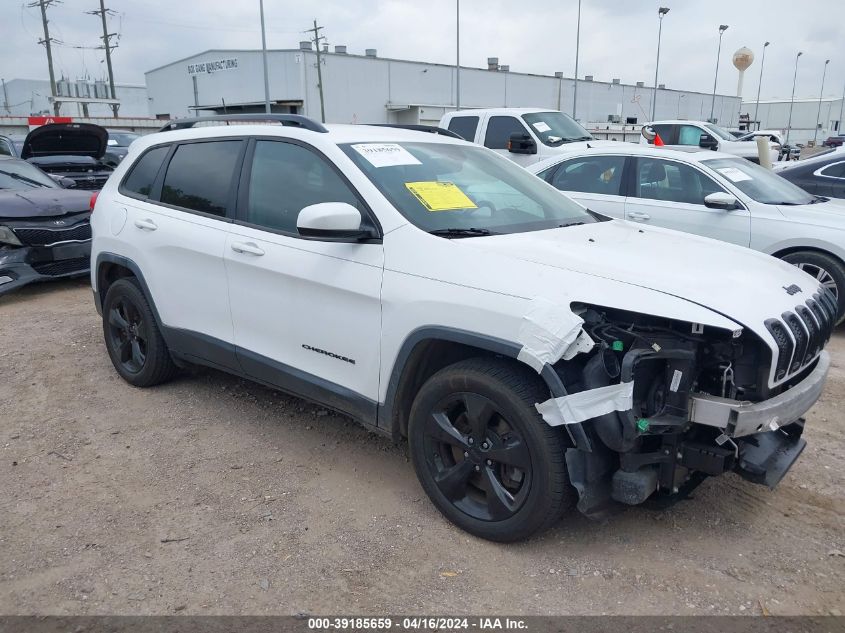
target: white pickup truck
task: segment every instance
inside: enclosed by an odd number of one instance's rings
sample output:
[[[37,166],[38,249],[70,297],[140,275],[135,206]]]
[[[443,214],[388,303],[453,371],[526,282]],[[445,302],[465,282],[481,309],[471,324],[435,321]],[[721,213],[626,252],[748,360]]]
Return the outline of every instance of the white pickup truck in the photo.
[[[442,117],[439,127],[450,130],[465,139],[491,149],[524,167],[572,150],[611,144],[616,142],[595,139],[590,133],[571,117],[561,112],[532,108],[464,109],[448,113]]]

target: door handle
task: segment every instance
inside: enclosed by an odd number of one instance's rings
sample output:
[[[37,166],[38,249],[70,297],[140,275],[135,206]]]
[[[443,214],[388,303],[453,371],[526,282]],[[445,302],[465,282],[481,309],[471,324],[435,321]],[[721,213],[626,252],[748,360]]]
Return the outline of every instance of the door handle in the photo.
[[[231,245],[232,250],[238,253],[259,256],[264,255],[265,251],[263,250],[254,243],[250,242],[233,242]]]
[[[158,229],[156,224],[153,220],[146,218],[148,219],[139,219],[134,221],[134,225],[138,228],[143,230],[152,231]]]
[[[650,215],[644,212],[632,211],[627,214],[629,219],[635,221],[645,221],[650,220]]]

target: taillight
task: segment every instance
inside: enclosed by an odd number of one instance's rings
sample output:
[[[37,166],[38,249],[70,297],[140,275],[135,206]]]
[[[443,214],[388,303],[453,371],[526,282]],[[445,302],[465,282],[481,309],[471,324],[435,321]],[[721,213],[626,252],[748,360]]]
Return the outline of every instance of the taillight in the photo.
[[[96,202],[99,194],[99,191],[94,191],[96,192],[93,192],[90,198],[89,205],[90,211],[93,212],[94,211]]]

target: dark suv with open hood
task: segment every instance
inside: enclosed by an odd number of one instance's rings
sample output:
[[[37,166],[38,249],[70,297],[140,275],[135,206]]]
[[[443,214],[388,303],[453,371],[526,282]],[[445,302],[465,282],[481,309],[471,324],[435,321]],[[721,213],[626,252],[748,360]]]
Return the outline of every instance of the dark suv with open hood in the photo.
[[[29,283],[88,273],[91,241],[90,214],[92,192],[64,188],[35,166],[17,158],[0,156],[0,295]]]
[[[66,178],[74,181],[74,186],[79,189],[100,190],[114,169],[102,160],[108,146],[108,133],[106,129],[96,125],[81,123],[43,125],[29,132],[22,148],[21,157],[40,168],[55,179]]]

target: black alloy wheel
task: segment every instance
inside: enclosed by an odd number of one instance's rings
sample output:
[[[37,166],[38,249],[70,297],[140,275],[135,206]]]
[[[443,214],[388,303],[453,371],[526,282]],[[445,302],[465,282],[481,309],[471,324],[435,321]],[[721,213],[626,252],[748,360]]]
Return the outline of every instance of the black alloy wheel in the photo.
[[[524,503],[531,484],[531,459],[523,438],[508,423],[494,402],[480,394],[464,392],[452,394],[441,401],[426,419],[424,433],[427,465],[439,490],[458,508],[470,516],[480,520],[499,521],[512,517]]]
[[[136,278],[128,277],[117,280],[109,287],[103,301],[103,330],[106,347],[113,365],[120,376],[134,386],[149,387],[170,379],[177,370],[166,344],[159,330],[154,313]]]
[[[480,357],[458,362],[438,371],[425,382],[416,395],[409,416],[408,435],[411,457],[420,483],[436,507],[450,520],[463,529],[482,538],[504,542],[524,539],[552,524],[578,498],[575,490],[569,485],[564,458],[567,442],[564,431],[547,425],[534,406],[550,397],[548,391],[536,372],[514,360]]]
[[[116,350],[119,361],[123,369],[129,373],[136,374],[142,370],[146,361],[148,335],[146,325],[139,310],[127,297],[123,296],[118,302],[111,306],[107,315],[109,342],[110,348]]]

